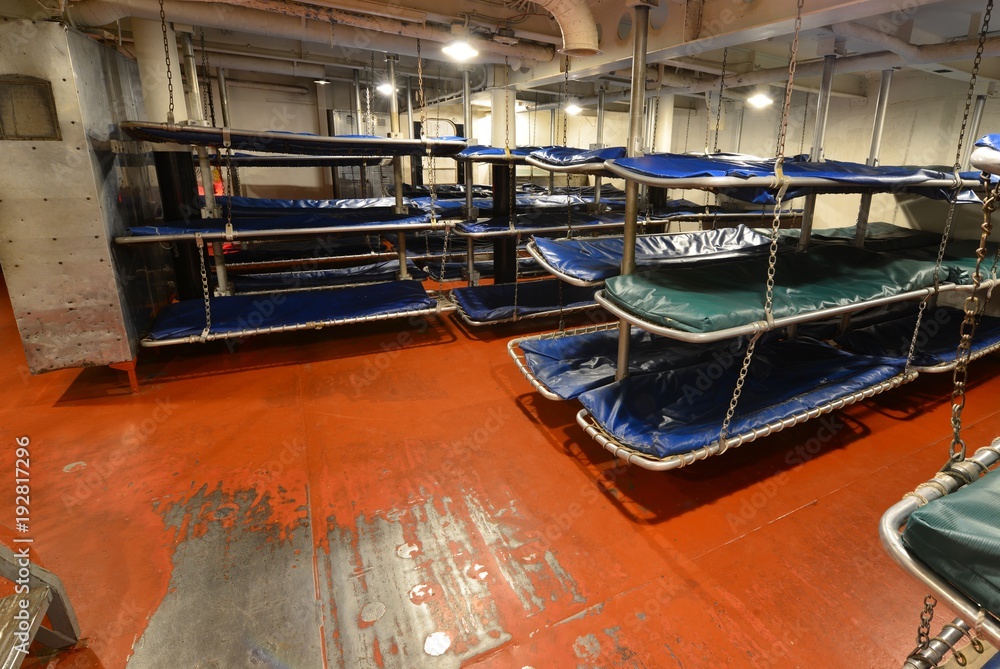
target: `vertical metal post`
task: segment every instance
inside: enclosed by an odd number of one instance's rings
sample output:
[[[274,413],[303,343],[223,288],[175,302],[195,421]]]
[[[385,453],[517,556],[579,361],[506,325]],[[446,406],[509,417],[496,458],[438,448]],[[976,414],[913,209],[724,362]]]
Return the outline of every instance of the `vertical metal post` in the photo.
[[[818,97],[813,143],[810,160],[816,162],[821,161],[823,157],[823,144],[825,136],[836,59],[836,55],[826,55],[824,59],[824,65],[821,85]],[[816,204],[816,195],[809,195],[806,199],[801,227],[801,233],[798,246],[798,250],[806,250],[809,245]]]
[[[556,127],[558,119],[557,114],[557,109],[555,108],[550,110],[551,121],[550,130],[550,146],[556,146]],[[549,193],[553,195],[555,186],[555,173],[551,171],[549,173]]]
[[[878,162],[890,87],[893,74],[893,69],[887,69],[882,71],[871,138],[870,151],[866,164],[870,166],[875,166]],[[861,198],[854,240],[854,246],[861,248],[864,246],[868,225],[872,197],[872,193],[864,193]]]
[[[390,104],[390,137],[394,139],[400,138],[400,128],[399,105],[396,87],[396,64],[398,56],[387,53],[386,58],[388,74],[388,83],[391,89],[389,94]],[[392,159],[393,170],[395,205],[395,213],[400,215],[407,212],[403,202],[403,190],[402,159],[399,155]],[[407,268],[406,243],[405,233],[401,230],[397,234],[397,250],[399,266],[398,276],[400,280],[410,279]]]
[[[466,67],[463,70],[463,120],[466,138],[471,138],[472,132],[472,116],[471,93],[470,68]],[[477,219],[478,213],[474,205],[474,171],[472,162],[466,162],[465,167],[465,181],[466,221],[473,221]],[[474,286],[479,284],[479,276],[475,269],[474,259],[474,242],[473,238],[468,238],[466,251],[468,286]]]
[[[985,104],[987,99],[987,95],[978,95],[976,98],[968,131],[966,135],[966,143],[963,152],[963,158],[960,164],[964,168],[968,168],[970,157],[974,147],[975,142],[979,137],[979,133]]]
[[[411,76],[406,76],[406,102],[407,126],[406,137],[412,139],[414,138],[413,125],[413,110],[412,97]]]
[[[597,146],[600,150],[604,148],[604,129],[606,106],[605,98],[606,92],[602,85],[598,90],[598,98],[596,130],[597,134],[596,141]],[[601,176],[595,176],[595,191],[594,202],[595,210],[600,211],[601,207],[601,198],[602,184],[603,180]]]
[[[649,7],[645,5],[637,5],[634,10],[635,14],[629,128],[627,151],[628,157],[637,157],[642,155],[643,104],[645,96],[646,55],[648,36]],[[625,185],[626,200],[624,230],[624,244],[621,271],[622,275],[632,274],[635,270],[635,257],[638,211],[638,183],[632,180],[626,180]],[[619,325],[619,340],[616,379],[620,380],[628,376],[631,326],[622,319]]]
[[[226,73],[224,68],[217,68],[217,78],[220,95],[220,104],[223,123],[223,127],[232,128]],[[234,195],[241,192],[239,181],[239,172],[234,170],[231,175],[232,185],[232,190]]]
[[[362,108],[361,97],[360,74],[359,70],[355,69],[353,75],[355,109],[356,125],[358,134],[365,134],[365,130],[362,124]]]

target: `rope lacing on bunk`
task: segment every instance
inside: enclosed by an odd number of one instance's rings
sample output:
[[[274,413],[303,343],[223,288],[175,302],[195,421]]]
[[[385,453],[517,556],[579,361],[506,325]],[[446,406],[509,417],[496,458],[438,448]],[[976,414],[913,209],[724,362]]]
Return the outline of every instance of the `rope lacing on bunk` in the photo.
[[[781,114],[781,121],[776,146],[775,174],[778,185],[773,213],[768,262],[764,308],[765,324],[759,324],[748,345],[725,417],[723,421],[718,440],[719,448],[717,454],[725,453],[729,447],[727,434],[737,408],[757,343],[763,333],[773,328],[773,302],[774,282],[777,255],[782,201],[787,190],[789,181],[783,172],[785,144],[793,84],[797,63],[797,54],[802,21],[803,0],[798,0],[794,28],[794,35],[790,48],[788,79]]]
[[[167,124],[175,124],[175,116],[174,89],[172,79],[171,61],[169,44],[164,7],[164,0],[159,0],[159,12],[165,59],[168,96],[169,101],[168,105]]]

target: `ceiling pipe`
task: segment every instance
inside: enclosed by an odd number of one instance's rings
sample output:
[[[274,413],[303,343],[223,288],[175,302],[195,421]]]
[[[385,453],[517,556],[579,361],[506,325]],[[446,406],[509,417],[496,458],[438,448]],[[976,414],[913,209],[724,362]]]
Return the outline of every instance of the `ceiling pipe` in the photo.
[[[602,53],[598,44],[597,24],[586,0],[530,0],[552,14],[559,26],[563,37],[563,45],[559,52],[572,57],[582,57],[598,55]]]
[[[409,56],[416,56],[415,39],[437,42],[447,42],[454,38],[449,29],[418,25],[381,17],[359,15],[332,9],[287,3],[273,3],[266,0],[228,0],[216,2],[166,0],[165,5],[167,20],[179,23],[328,45],[333,44],[348,51],[377,50]],[[159,5],[156,0],[80,0],[69,5],[66,11],[67,17],[74,26],[101,27],[130,16],[159,21]],[[555,56],[552,46],[522,43],[505,45],[487,39],[473,38],[469,41],[481,52],[480,60],[502,61],[504,57],[525,61],[551,61]],[[446,60],[436,50],[424,48],[422,56],[433,59]],[[360,29],[348,32],[343,27]]]
[[[249,89],[286,93],[297,95],[307,95],[311,92],[310,89],[304,86],[280,84],[239,79],[226,79],[227,86]]]
[[[215,68],[222,68],[250,72],[306,78],[313,80],[326,78],[325,66],[297,61],[286,61],[249,56],[214,53],[208,50],[207,57],[209,66]]]

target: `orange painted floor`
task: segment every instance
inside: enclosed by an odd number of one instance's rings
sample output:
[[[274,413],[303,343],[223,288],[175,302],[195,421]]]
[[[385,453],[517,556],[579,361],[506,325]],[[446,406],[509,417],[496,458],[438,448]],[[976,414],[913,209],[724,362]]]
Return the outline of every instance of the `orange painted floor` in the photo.
[[[467,333],[452,320],[365,326],[251,339],[230,353],[224,344],[142,351],[139,368],[141,392],[130,394],[124,374],[101,367],[28,376],[6,295],[0,308],[0,433],[11,469],[15,436],[31,437],[32,531],[38,560],[63,578],[86,637],[79,648],[30,665],[64,668],[378,667],[575,668],[602,667],[897,667],[912,646],[923,590],[889,563],[876,541],[876,523],[882,511],[934,472],[946,458],[950,377],[933,377],[678,472],[658,474],[618,465],[574,424],[577,404],[548,402],[534,393],[505,354],[506,341],[536,325]],[[981,445],[1000,433],[1000,360],[992,356],[976,365],[966,413],[970,445]]]

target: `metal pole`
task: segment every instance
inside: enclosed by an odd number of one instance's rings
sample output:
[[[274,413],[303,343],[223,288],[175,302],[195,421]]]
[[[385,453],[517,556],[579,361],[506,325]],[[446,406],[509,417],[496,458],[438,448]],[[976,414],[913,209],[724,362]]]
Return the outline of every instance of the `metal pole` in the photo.
[[[824,63],[821,86],[818,97],[813,144],[809,160],[816,162],[821,161],[823,157],[823,148],[836,60],[836,55],[826,55],[824,59]],[[801,227],[801,233],[798,246],[798,250],[804,250],[808,248],[816,205],[816,195],[809,195],[806,199]]]
[[[606,106],[605,99],[605,90],[602,86],[598,91],[597,122],[597,126],[596,130],[597,134],[596,142],[598,148],[604,149],[604,127]],[[601,176],[595,176],[595,193],[594,202],[595,210],[600,211],[601,207],[601,198],[602,184],[603,180]]]
[[[391,89],[389,96],[390,102],[390,136],[395,139],[400,138],[400,122],[398,97],[396,89],[396,64],[398,56],[387,53],[386,58],[388,73],[388,83]],[[403,188],[402,159],[399,155],[392,160],[393,167],[395,210],[396,214],[403,214],[407,211],[403,201]],[[410,279],[407,269],[406,242],[405,234],[402,230],[397,235],[397,250],[399,266],[398,276],[400,280]]]
[[[627,153],[628,157],[637,157],[642,155],[643,106],[645,94],[646,57],[648,34],[649,7],[645,5],[636,5],[635,10],[630,111]],[[632,180],[625,180],[626,201],[624,231],[624,244],[621,271],[622,275],[632,274],[635,269],[635,257],[638,211],[638,183]],[[628,376],[631,325],[622,318],[619,325],[619,340],[616,379],[620,380]]]
[[[984,107],[987,99],[987,95],[977,95],[968,132],[966,136],[966,144],[963,150],[963,158],[960,164],[963,167],[968,167],[970,157],[974,147],[975,142],[978,138],[981,124]]]
[[[470,69],[464,67],[463,72],[463,120],[466,138],[471,138],[472,130],[472,115]],[[474,176],[473,163],[467,162],[465,166],[465,181],[466,221],[473,221],[477,219],[478,213],[474,206]],[[468,286],[478,285],[479,277],[475,269],[474,258],[474,240],[470,237],[467,241],[467,264]]]
[[[220,94],[220,104],[223,123],[223,127],[232,128],[228,92],[228,86],[226,78],[226,73],[224,68],[217,68],[217,77]],[[240,192],[239,173],[234,169],[231,175],[232,185],[232,190],[234,195]]]
[[[550,112],[551,119],[550,134],[550,146],[556,146],[556,129],[557,119],[556,110],[554,107]],[[553,195],[555,186],[555,173],[550,171],[549,174],[549,193]]]
[[[870,151],[866,164],[872,167],[878,163],[888,99],[893,73],[892,69],[882,70],[881,80],[878,94],[870,147]],[[872,193],[864,193],[861,198],[854,240],[854,246],[861,248],[864,246],[868,225],[872,197]]]

